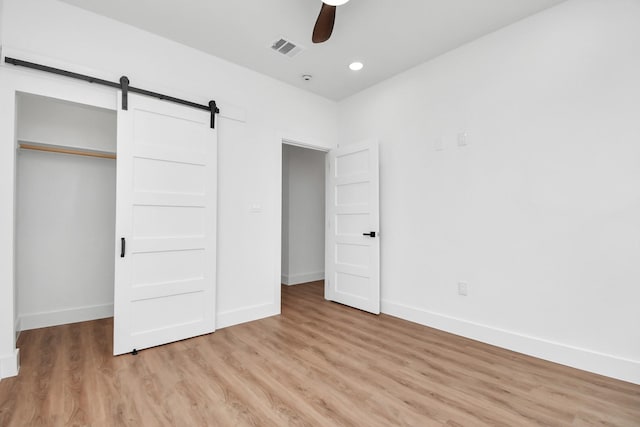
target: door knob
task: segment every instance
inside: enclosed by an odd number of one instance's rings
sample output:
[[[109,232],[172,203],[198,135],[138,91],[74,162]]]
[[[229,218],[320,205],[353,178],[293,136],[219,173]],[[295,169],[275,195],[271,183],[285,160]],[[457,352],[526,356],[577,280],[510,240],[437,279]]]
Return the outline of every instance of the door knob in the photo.
[[[363,233],[363,236],[368,236],[373,238],[376,237],[376,233],[377,232],[373,231],[368,233]]]

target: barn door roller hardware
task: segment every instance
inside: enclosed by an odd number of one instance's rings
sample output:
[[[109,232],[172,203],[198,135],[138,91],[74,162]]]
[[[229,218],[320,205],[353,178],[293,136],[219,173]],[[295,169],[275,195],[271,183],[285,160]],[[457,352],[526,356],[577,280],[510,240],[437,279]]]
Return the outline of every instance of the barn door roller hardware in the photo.
[[[4,57],[6,63],[64,76],[110,87],[122,90],[122,110],[128,110],[128,92],[135,93],[164,100],[198,109],[209,111],[211,112],[211,128],[215,130],[215,115],[220,112],[215,100],[209,101],[208,105],[204,105],[162,94],[134,87],[129,85],[129,80],[126,76],[122,76],[119,82],[113,82],[90,76],[76,73],[39,64],[8,57]]]

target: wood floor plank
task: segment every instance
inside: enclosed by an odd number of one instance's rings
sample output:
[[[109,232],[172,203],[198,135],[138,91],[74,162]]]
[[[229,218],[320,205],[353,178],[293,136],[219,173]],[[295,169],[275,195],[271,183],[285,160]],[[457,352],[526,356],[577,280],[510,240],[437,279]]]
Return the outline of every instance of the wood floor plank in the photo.
[[[112,356],[113,319],[74,324],[22,332],[19,342],[22,360],[20,376],[0,381],[0,426],[368,426],[590,426],[640,427],[640,386],[569,368],[384,315],[376,316],[323,300],[323,281],[282,288],[282,315],[220,330],[216,333],[143,351],[136,355]]]
[[[279,343],[286,343],[287,354],[286,359],[282,357],[281,346],[265,340],[261,344],[261,351],[265,356],[271,370],[279,371],[291,380],[288,386],[297,389],[314,410],[321,413],[335,425],[359,425],[359,420],[371,418],[371,414],[375,414],[376,418],[370,422],[372,426],[380,425],[387,426],[392,419],[394,425],[416,425],[417,417],[411,415],[405,406],[401,408],[387,400],[384,405],[378,405],[374,398],[376,390],[372,390],[365,385],[349,376],[344,376],[340,371],[341,366],[318,354],[317,349],[310,345],[304,344],[300,337],[293,336],[289,333],[285,334],[278,335]],[[341,413],[351,414],[351,419],[345,419]],[[257,335],[260,331],[254,331],[250,335]],[[346,412],[344,406],[351,407]],[[247,325],[248,329],[254,325]]]
[[[394,366],[393,372],[382,371],[391,378],[397,377],[405,381],[407,385],[411,384],[416,371],[422,373],[421,366],[427,365],[430,369],[421,379],[431,382],[431,388],[448,385],[453,385],[443,394],[450,395],[455,395],[457,391],[470,391],[475,393],[474,400],[479,404],[483,405],[490,402],[497,402],[501,408],[506,408],[509,412],[516,413],[521,417],[532,417],[541,418],[546,417],[545,421],[546,425],[558,425],[571,419],[574,415],[566,409],[541,406],[534,407],[531,400],[526,395],[509,391],[508,386],[509,382],[503,382],[499,387],[490,382],[495,380],[496,376],[487,376],[484,372],[477,370],[478,375],[486,378],[478,378],[470,377],[464,372],[470,368],[470,361],[465,361],[464,368],[452,368],[450,361],[445,362],[449,365],[435,363],[423,357],[420,352],[421,342],[403,342],[395,337],[392,342],[397,346],[398,342],[405,344],[403,353],[398,353],[397,347],[388,346],[386,342],[378,340],[365,339],[342,328],[337,329],[325,323],[323,329],[313,325],[316,330],[321,330],[320,335],[330,341],[334,338],[343,340],[343,347],[347,346],[353,351],[364,349],[369,350],[358,356],[360,361],[373,365],[376,370],[382,369],[377,364],[384,361],[389,362]],[[366,325],[359,325],[360,333],[365,329]],[[502,414],[501,420],[508,419],[508,414]],[[315,340],[322,339],[316,335]],[[306,324],[300,324],[303,329]],[[369,355],[375,354],[374,359]],[[412,385],[420,389],[418,385]],[[397,358],[401,354],[401,359]]]

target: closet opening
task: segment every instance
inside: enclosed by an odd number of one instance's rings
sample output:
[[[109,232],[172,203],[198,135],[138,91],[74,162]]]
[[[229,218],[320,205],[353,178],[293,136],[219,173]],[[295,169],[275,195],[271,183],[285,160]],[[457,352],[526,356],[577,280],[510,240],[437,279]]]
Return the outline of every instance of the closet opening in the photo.
[[[116,111],[32,94],[16,93],[16,125],[17,153],[16,157],[15,288],[16,332],[38,328],[91,320],[113,316],[115,231],[117,117]]]
[[[318,287],[322,287],[324,294],[325,260],[325,191],[326,152],[302,146],[289,144],[283,141],[282,150],[282,205],[281,284],[289,286],[314,283]]]

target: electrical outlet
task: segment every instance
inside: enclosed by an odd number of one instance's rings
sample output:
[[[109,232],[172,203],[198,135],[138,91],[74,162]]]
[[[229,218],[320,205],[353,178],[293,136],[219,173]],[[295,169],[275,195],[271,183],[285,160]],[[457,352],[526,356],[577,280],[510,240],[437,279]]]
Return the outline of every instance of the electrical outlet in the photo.
[[[465,282],[458,282],[458,294],[462,296],[467,296],[468,294],[468,284]]]

